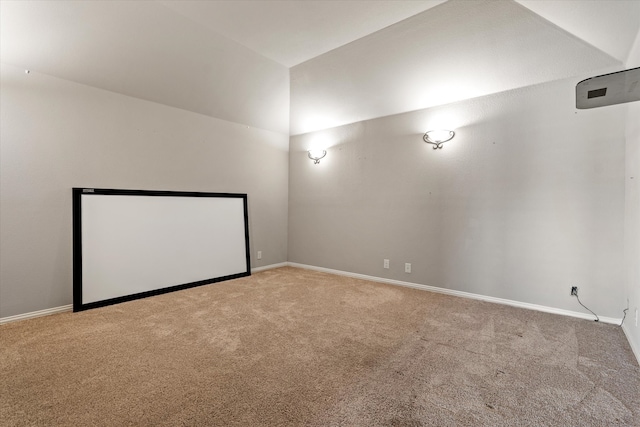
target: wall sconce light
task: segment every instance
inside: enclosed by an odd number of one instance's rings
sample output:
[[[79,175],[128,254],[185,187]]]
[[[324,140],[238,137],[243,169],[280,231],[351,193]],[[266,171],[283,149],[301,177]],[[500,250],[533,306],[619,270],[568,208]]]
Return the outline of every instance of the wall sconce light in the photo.
[[[429,144],[434,144],[433,149],[441,149],[443,144],[448,141],[452,139],[455,135],[455,131],[445,130],[432,130],[426,132],[423,137],[424,141]]]
[[[309,150],[308,153],[308,157],[312,160],[314,160],[314,164],[319,164],[320,160],[326,156],[326,151],[324,150]]]

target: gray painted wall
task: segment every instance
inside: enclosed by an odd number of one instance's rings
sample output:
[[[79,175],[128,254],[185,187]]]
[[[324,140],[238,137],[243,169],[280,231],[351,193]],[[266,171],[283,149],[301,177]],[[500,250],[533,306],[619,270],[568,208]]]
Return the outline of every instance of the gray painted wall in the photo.
[[[261,130],[195,113],[90,87],[38,73],[25,74],[24,70],[3,64],[1,70],[0,143],[0,318],[70,304],[72,299],[71,187],[89,187],[248,193],[253,267],[287,261],[288,135]],[[256,249],[263,251],[263,259],[258,261],[255,256]]]
[[[289,261],[293,262],[440,287],[574,311],[584,311],[569,293],[571,285],[579,287],[582,301],[602,316],[621,318],[623,306],[623,247],[625,136],[626,105],[583,111],[575,110],[575,80],[564,80],[414,112],[386,117],[293,137],[290,143],[289,185]],[[458,135],[441,150],[435,151],[421,140],[425,130],[442,127],[454,128]],[[315,166],[306,156],[307,148],[329,146],[327,157]],[[391,269],[383,269],[383,258],[391,259]],[[406,263],[412,263],[412,274],[403,272]]]
[[[636,353],[636,357],[640,360],[640,320],[636,320],[636,314],[640,309],[640,119],[640,102],[627,104],[626,148],[625,199],[625,251],[626,291],[625,296],[628,301],[629,310],[624,325],[628,337]],[[625,68],[640,67],[640,34],[638,34]]]

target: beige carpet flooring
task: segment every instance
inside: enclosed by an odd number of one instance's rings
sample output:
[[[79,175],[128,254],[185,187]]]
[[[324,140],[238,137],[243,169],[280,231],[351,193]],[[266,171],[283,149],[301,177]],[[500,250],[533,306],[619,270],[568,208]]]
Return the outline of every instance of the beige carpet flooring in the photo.
[[[0,425],[5,426],[611,426],[640,426],[640,370],[621,327],[298,269],[282,268],[239,279],[79,313],[67,313],[0,325]]]

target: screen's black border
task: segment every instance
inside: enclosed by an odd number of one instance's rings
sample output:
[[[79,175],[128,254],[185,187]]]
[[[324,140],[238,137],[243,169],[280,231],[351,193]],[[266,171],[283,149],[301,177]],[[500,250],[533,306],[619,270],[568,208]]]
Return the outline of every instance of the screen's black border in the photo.
[[[233,193],[219,193],[172,191],[142,190],[114,189],[90,188],[81,188],[73,187],[72,193],[73,251],[73,311],[76,312],[119,303],[180,290],[242,277],[251,276],[251,270],[249,241],[248,210],[247,194]],[[243,199],[246,260],[246,272],[221,277],[211,278],[189,283],[181,284],[124,296],[83,304],[82,299],[82,196],[99,196],[102,195],[122,195],[164,197],[204,197],[227,198],[239,198]]]

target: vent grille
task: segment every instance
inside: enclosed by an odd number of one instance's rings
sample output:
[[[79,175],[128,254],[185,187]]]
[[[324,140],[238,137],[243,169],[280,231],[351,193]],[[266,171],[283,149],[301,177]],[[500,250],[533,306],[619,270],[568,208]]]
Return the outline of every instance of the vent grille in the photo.
[[[588,95],[587,97],[588,99],[600,97],[605,96],[607,91],[607,88],[604,88],[600,89],[592,90],[588,91]]]

